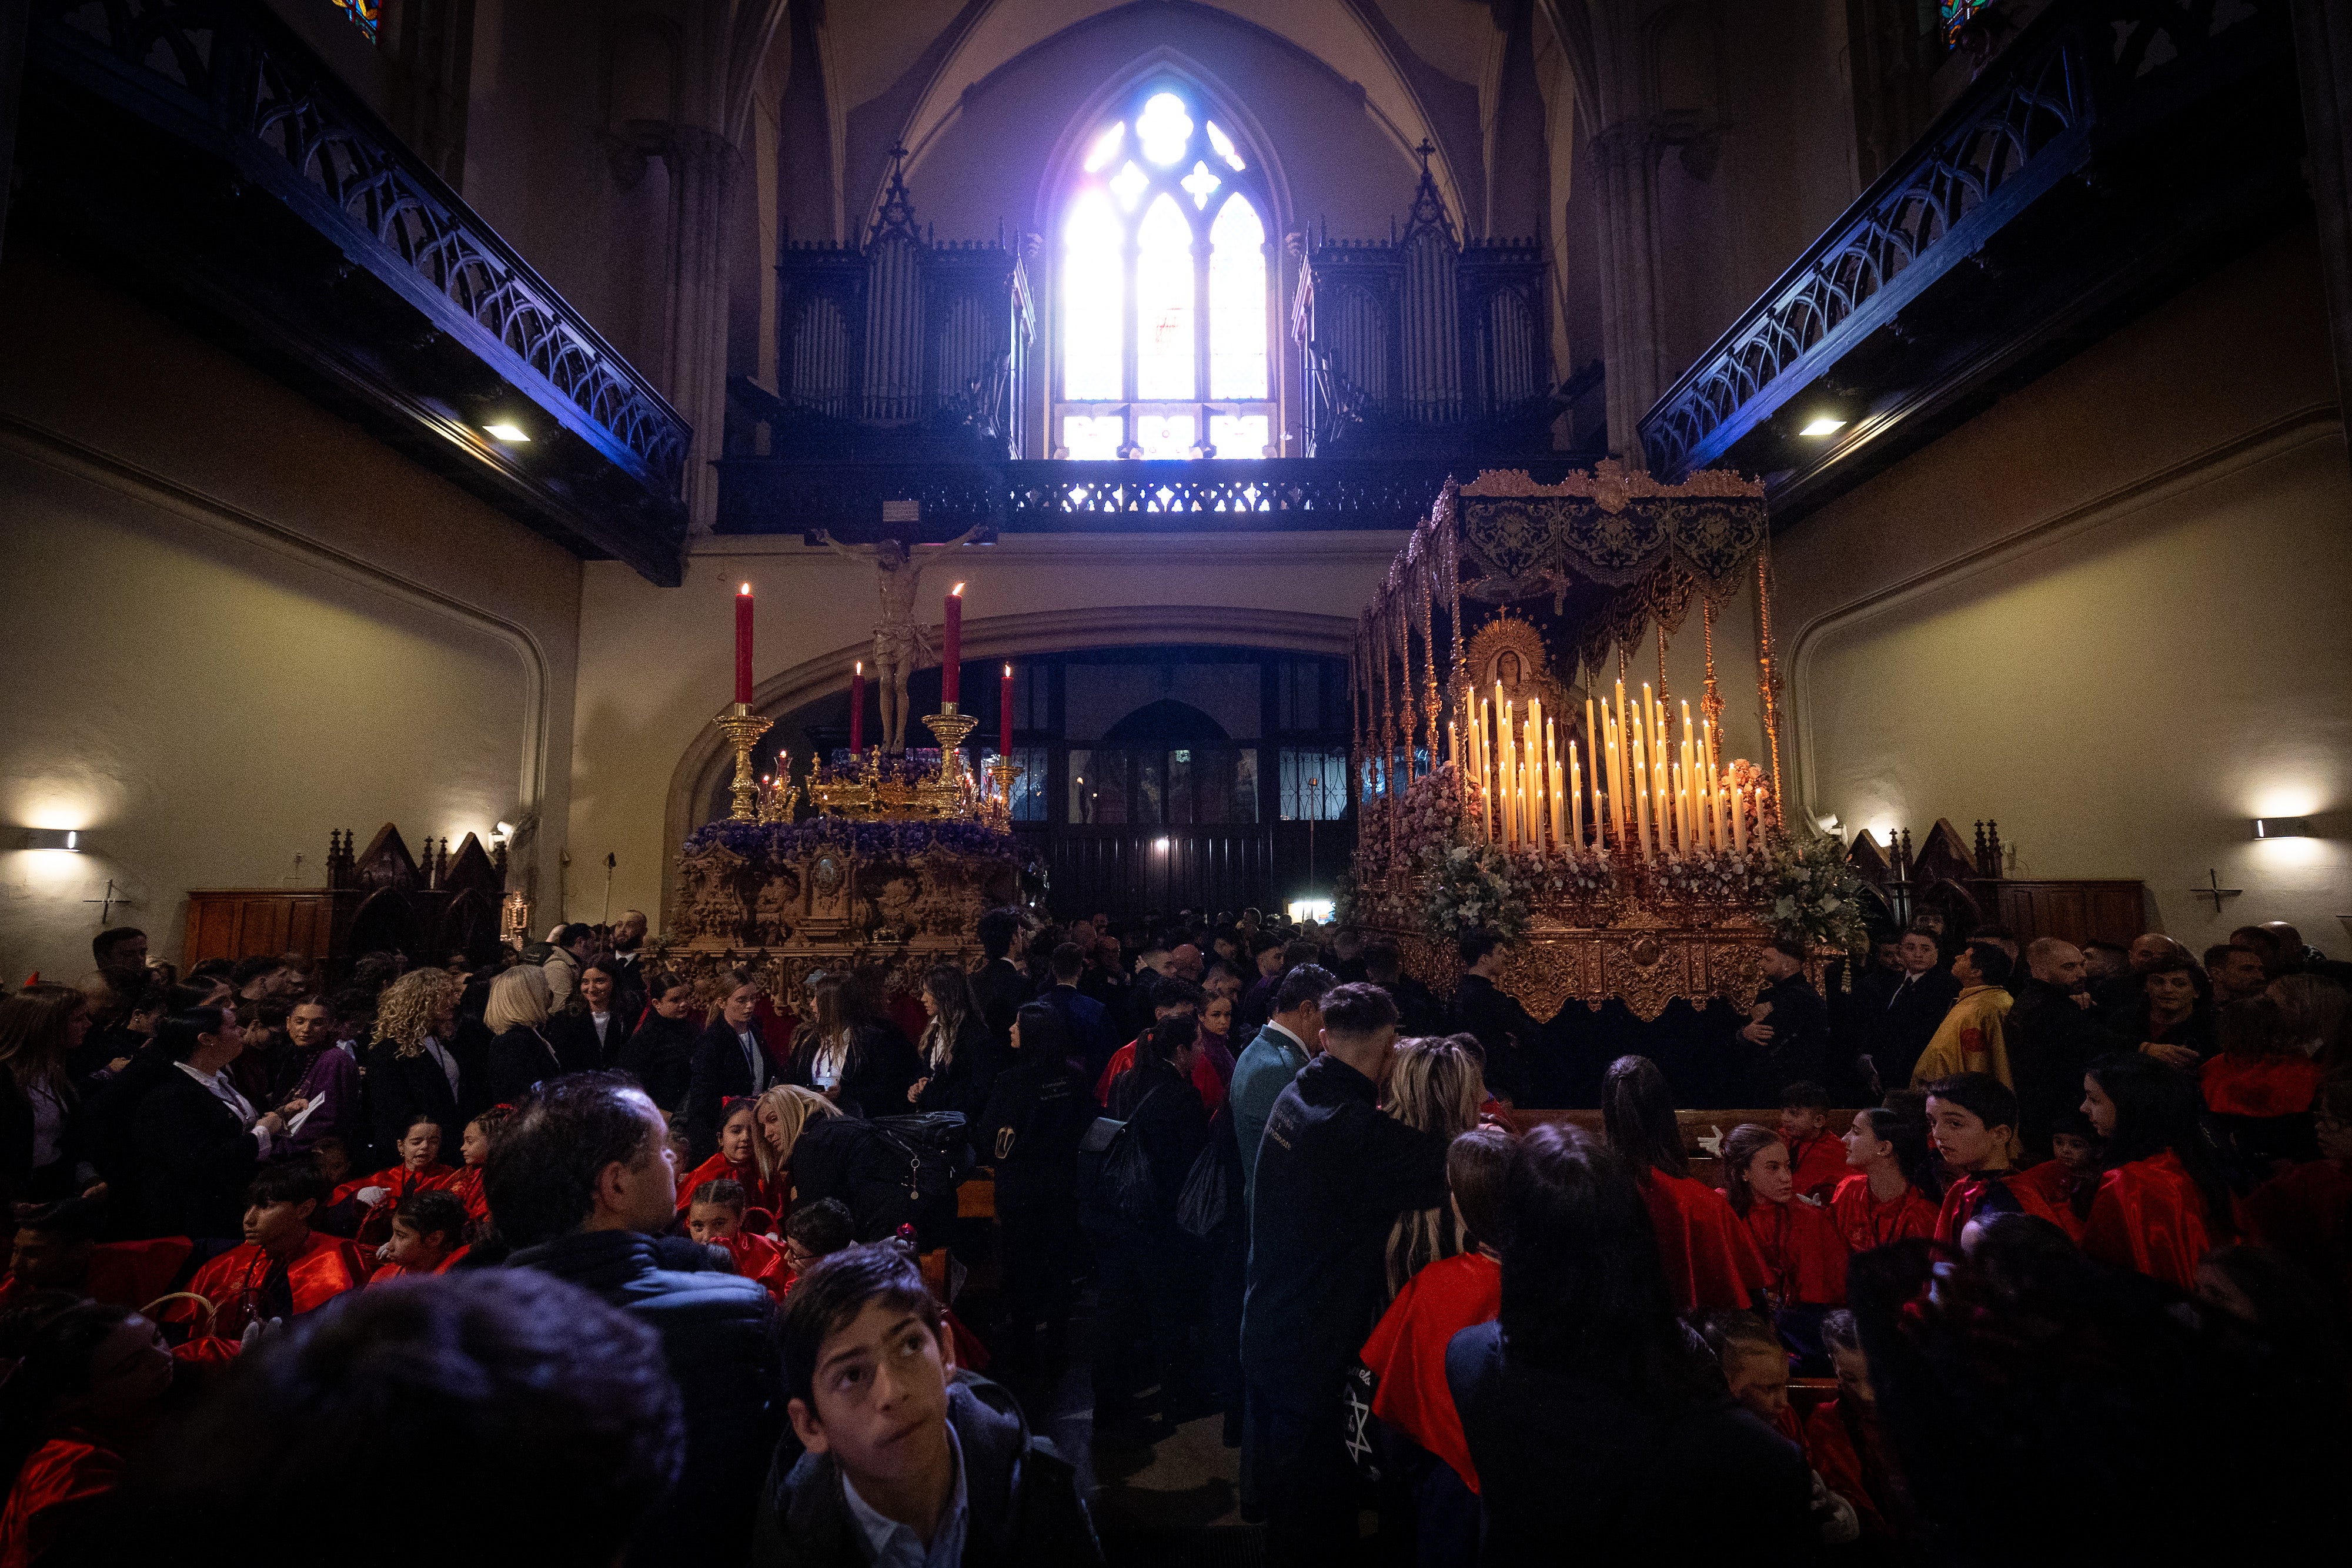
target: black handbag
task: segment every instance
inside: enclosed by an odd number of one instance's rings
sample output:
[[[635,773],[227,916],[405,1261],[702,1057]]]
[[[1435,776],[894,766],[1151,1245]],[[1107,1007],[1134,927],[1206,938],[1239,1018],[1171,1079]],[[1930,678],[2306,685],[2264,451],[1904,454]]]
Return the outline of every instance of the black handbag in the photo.
[[[1237,1217],[1236,1193],[1240,1176],[1238,1152],[1233,1138],[1213,1135],[1192,1162],[1177,1201],[1176,1220],[1181,1230],[1205,1242]]]
[[[972,1162],[964,1114],[959,1112],[933,1112],[874,1118],[869,1124],[908,1163],[908,1195],[910,1201],[919,1202],[956,1191],[969,1174]]]
[[[1104,1115],[1096,1117],[1078,1144],[1077,1176],[1081,1227],[1091,1237],[1103,1238],[1148,1224],[1157,1206],[1158,1191],[1147,1155],[1130,1124],[1160,1089],[1152,1089],[1126,1121]]]

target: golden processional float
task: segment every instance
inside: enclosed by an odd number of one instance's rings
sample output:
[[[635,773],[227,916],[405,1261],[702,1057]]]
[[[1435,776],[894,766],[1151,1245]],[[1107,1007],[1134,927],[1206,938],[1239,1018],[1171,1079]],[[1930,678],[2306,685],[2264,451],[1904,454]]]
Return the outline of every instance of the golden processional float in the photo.
[[[713,719],[734,758],[730,815],[698,829],[681,848],[677,894],[656,959],[693,981],[740,967],[759,977],[782,1009],[804,1011],[813,976],[849,968],[877,977],[885,998],[918,996],[924,972],[940,962],[969,968],[980,955],[975,928],[985,910],[1031,902],[1043,885],[1043,869],[1010,831],[1012,792],[1022,769],[1010,761],[1011,704],[1005,701],[999,747],[976,767],[965,748],[980,721],[958,709],[956,680],[944,678],[941,710],[920,719],[938,743],[926,748],[863,746],[863,665],[853,682],[852,745],[814,763],[803,788],[792,780],[785,753],[773,777],[757,777],[751,758],[772,722],[751,710],[749,621],[738,621],[738,701]],[[956,666],[961,583],[950,599],[942,674]]]
[[[1670,486],[1607,460],[1550,486],[1510,470],[1445,486],[1360,616],[1351,663],[1354,767],[1360,813],[1348,917],[1398,942],[1409,972],[1444,993],[1459,978],[1455,938],[1478,926],[1507,939],[1498,985],[1538,1019],[1551,1019],[1573,998],[1596,1009],[1613,998],[1648,1022],[1675,999],[1751,1001],[1765,945],[1780,931],[1802,935],[1822,955],[1851,941],[1862,916],[1840,844],[1787,821],[1782,807],[1778,674],[1771,638],[1769,528],[1761,484],[1708,470]],[[1760,760],[1729,754],[1713,639],[1718,606],[1754,592]],[[1668,692],[1664,650],[1696,602],[1706,643],[1705,682],[1696,702]],[[1658,647],[1654,684],[1628,657],[1653,632]]]

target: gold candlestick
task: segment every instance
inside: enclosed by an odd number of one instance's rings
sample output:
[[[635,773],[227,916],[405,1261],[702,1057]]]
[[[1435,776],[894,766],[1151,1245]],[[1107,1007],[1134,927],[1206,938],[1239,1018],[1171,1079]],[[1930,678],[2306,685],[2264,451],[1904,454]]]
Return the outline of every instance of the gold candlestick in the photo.
[[[933,780],[918,789],[918,801],[939,817],[961,815],[964,796],[964,766],[961,748],[980,722],[975,717],[959,713],[955,705],[943,703],[941,712],[923,717],[922,722],[933,733],[941,751],[941,765]]]
[[[759,790],[751,760],[752,748],[772,725],[772,721],[755,713],[747,704],[731,704],[712,721],[724,732],[735,752],[736,767],[731,788],[732,819],[740,821],[757,821]]]

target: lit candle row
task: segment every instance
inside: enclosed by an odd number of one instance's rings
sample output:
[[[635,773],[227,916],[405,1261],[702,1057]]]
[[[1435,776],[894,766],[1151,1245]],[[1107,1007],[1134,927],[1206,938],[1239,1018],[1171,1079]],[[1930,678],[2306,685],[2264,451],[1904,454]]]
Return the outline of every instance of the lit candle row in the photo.
[[[1645,684],[1636,709],[1619,681],[1614,701],[1588,699],[1583,742],[1570,738],[1563,766],[1553,720],[1543,714],[1540,699],[1530,699],[1523,715],[1499,686],[1466,717],[1466,733],[1448,723],[1448,755],[1478,800],[1482,837],[1507,851],[1606,848],[1649,861],[1747,851],[1747,812],[1761,806],[1719,760],[1712,722],[1693,723],[1688,703],[1681,704],[1679,741],[1670,737],[1668,713]]]

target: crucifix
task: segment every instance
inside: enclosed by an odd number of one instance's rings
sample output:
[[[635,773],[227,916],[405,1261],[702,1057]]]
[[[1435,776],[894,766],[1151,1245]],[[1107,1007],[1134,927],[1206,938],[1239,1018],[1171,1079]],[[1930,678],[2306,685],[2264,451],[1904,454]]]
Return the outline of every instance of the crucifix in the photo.
[[[2211,898],[2217,918],[2221,911],[2224,897],[2240,895],[2243,890],[2220,888],[2217,872],[2209,867],[2209,887],[2202,889],[2191,888],[2192,896]]]
[[[116,894],[114,880],[110,877],[107,882],[104,895],[100,900],[82,900],[85,904],[96,902],[101,904],[100,925],[105,928],[110,923],[111,903],[116,902],[130,902],[127,896]]]

